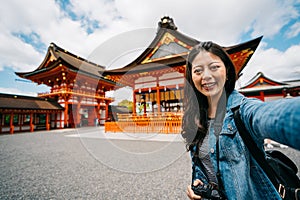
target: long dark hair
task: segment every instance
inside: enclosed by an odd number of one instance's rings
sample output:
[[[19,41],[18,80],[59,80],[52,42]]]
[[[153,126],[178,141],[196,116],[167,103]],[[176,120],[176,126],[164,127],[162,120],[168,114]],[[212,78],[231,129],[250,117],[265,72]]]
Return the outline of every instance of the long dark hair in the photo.
[[[234,90],[235,86],[236,77],[235,68],[233,63],[229,56],[224,49],[220,46],[212,42],[201,42],[192,48],[187,58],[185,74],[184,99],[184,113],[182,121],[182,135],[186,142],[187,146],[187,150],[191,150],[194,145],[200,145],[205,137],[208,131],[208,101],[207,97],[198,91],[195,86],[192,79],[192,63],[196,56],[202,51],[209,52],[219,57],[223,62],[226,68],[227,78],[224,88],[227,96]]]

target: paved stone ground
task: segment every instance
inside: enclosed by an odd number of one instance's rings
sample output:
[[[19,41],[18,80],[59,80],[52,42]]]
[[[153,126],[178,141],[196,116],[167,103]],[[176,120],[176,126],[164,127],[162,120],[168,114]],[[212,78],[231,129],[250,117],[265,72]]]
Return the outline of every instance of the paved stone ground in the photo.
[[[184,145],[180,142],[142,141],[126,140],[108,140],[93,138],[74,137],[77,132],[73,130],[66,130],[62,131],[43,131],[31,133],[20,133],[12,135],[0,135],[0,199],[186,199],[185,189],[190,180],[190,163],[188,154],[184,152]],[[154,148],[163,150],[159,151],[171,151],[172,143],[174,148],[181,149],[181,153],[176,155],[170,163],[165,163],[165,158],[160,156],[156,158],[155,162],[150,158],[151,163],[146,163],[138,167],[145,166],[157,166],[144,171],[133,166],[135,166],[131,159],[134,161],[141,158],[127,158],[121,157],[119,162],[116,158],[116,152],[112,151],[118,149],[122,152],[128,152],[127,154],[132,154],[141,155],[148,161],[147,155],[152,153]],[[105,159],[110,160],[110,157],[114,158],[115,163],[106,163],[100,159]],[[94,154],[99,150],[106,152],[100,157]],[[90,133],[89,129],[81,129],[79,134]],[[141,149],[142,154],[137,153],[136,149]],[[119,163],[123,168],[117,169]],[[130,168],[124,171],[126,165]],[[138,169],[139,173],[133,172]],[[120,155],[125,157],[126,153]],[[140,162],[145,162],[142,158]]]
[[[48,131],[42,131],[31,133],[20,133],[12,135],[0,135],[0,199],[187,199],[185,192],[187,184],[189,184],[191,175],[191,168],[189,155],[185,152],[185,148],[181,139],[175,135],[164,136],[160,135],[141,135],[141,138],[135,138],[129,134],[121,136],[117,134],[104,134],[102,128],[83,128]],[[300,167],[300,153],[289,148],[284,150]]]

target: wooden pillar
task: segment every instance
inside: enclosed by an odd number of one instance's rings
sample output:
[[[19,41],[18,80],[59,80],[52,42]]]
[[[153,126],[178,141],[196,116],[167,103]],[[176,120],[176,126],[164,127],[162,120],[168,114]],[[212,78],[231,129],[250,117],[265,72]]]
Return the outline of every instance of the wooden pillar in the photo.
[[[69,126],[69,113],[68,115],[69,111],[69,105],[68,100],[69,102],[70,96],[66,94],[63,96],[63,97],[65,105],[64,116],[64,128],[70,127]]]
[[[12,112],[10,115],[10,134],[13,134],[14,132],[13,119],[14,115]]]
[[[109,112],[108,114],[109,101],[105,101],[105,122],[108,118],[108,116]]]
[[[260,91],[260,99],[263,101],[265,101],[264,94],[264,92],[262,91]]]
[[[133,90],[133,106],[132,110],[133,108],[132,112],[135,117],[136,113],[136,99],[135,90]]]
[[[34,130],[33,117],[33,113],[30,113],[30,124],[29,122],[30,126],[30,132],[33,132]]]
[[[62,128],[62,112],[60,112],[59,115],[59,128]]]
[[[77,101],[78,101],[76,109],[76,125],[79,126],[80,126],[81,122],[81,116],[80,112],[81,106],[81,97],[78,96],[77,99],[78,97]]]
[[[95,126],[99,126],[100,124],[100,116],[101,118],[100,113],[100,107],[101,109],[100,105],[101,107],[100,103],[101,104],[100,100],[97,100],[96,114],[97,120],[97,125]]]
[[[160,113],[161,111],[160,96],[159,82],[159,78],[157,76],[156,78],[156,92],[157,98],[156,96],[157,102],[157,112]]]
[[[146,105],[147,105],[146,101],[146,97],[145,100],[143,104],[143,111],[144,109],[143,113],[144,111],[144,116],[147,116],[147,109]]]
[[[46,113],[46,130],[50,130],[49,116],[49,113]]]
[[[53,128],[57,128],[57,113],[56,112],[52,115],[54,115],[54,123]],[[51,123],[51,122],[50,121],[50,123]],[[51,126],[51,125],[50,124],[50,126]]]
[[[65,100],[65,104],[64,117],[64,128],[68,127],[68,102],[69,101]]]

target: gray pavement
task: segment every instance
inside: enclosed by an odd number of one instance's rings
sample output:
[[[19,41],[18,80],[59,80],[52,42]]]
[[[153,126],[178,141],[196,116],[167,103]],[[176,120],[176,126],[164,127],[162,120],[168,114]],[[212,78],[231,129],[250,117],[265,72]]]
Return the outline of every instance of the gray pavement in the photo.
[[[130,137],[121,136],[117,138],[119,134],[109,133],[111,138],[105,138],[102,128],[83,128],[48,131],[42,131],[31,133],[19,133],[12,135],[0,135],[0,199],[186,199],[185,190],[187,185],[190,181],[190,163],[188,155],[184,150],[184,144],[179,141],[174,141],[174,135],[170,135],[169,141],[160,136],[148,135],[153,141],[144,140],[139,141]],[[172,159],[166,162],[168,153]]]
[[[168,135],[156,134],[104,133],[102,127],[91,127],[87,128],[55,130],[51,131],[42,131],[31,133],[19,133],[12,135],[0,135],[0,199],[187,199],[185,192],[187,184],[189,184],[191,177],[191,167],[189,155],[185,151],[185,147],[180,135],[172,134]],[[292,149],[282,149],[300,166],[300,153]]]

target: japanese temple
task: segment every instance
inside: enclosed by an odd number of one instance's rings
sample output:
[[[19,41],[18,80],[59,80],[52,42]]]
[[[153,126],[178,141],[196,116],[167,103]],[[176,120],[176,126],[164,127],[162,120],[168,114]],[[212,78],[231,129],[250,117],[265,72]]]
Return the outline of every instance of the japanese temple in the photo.
[[[179,132],[181,125],[181,119],[183,108],[183,96],[184,78],[186,59],[189,52],[193,46],[200,42],[179,32],[172,18],[168,17],[163,17],[159,23],[159,27],[156,36],[146,50],[132,62],[122,68],[104,71],[103,75],[106,79],[122,85],[130,86],[133,91],[133,113],[118,115],[118,122],[108,122],[104,125],[106,131],[148,132],[161,132],[166,133]],[[261,37],[236,45],[223,48],[227,51],[234,63],[236,68],[237,77],[240,77],[242,71],[255,51],[262,38]]]
[[[15,72],[19,76],[39,84],[44,84],[50,87],[50,92],[40,94],[36,97],[24,97],[16,95],[0,95],[1,106],[0,111],[0,133],[44,129],[48,130],[58,128],[104,125],[106,132],[133,132],[180,133],[181,119],[183,108],[183,93],[185,66],[186,59],[189,52],[199,41],[179,32],[172,18],[165,16],[159,21],[156,35],[148,47],[137,58],[127,65],[118,69],[106,70],[104,66],[91,62],[60,47],[55,44],[51,43],[44,59],[36,70],[29,72]],[[300,81],[295,83],[279,82],[269,79],[259,72],[246,86],[242,87],[240,91],[247,96],[252,96],[264,100],[264,101],[289,96],[299,96]],[[227,51],[235,65],[238,78],[241,74],[263,37],[259,37],[233,46],[222,47]],[[106,92],[118,89],[127,86],[132,87],[133,107],[132,113],[126,109],[109,106],[115,100],[106,96]],[[14,99],[15,104],[8,103],[10,99]]]
[[[273,80],[272,79],[267,77],[261,72],[260,72],[255,75],[247,84],[239,89],[239,93],[240,92],[246,96],[250,97],[254,97],[262,100],[263,101],[270,101],[283,98],[289,98],[293,97],[298,96],[300,95],[300,80],[280,82]]]
[[[56,99],[55,100],[64,107],[64,111],[57,120],[61,120],[62,122],[59,127],[63,128],[66,127],[71,127],[90,126],[95,125],[95,119],[97,119],[99,124],[105,125],[104,123],[107,118],[109,104],[114,100],[111,98],[107,98],[104,93],[114,89],[116,83],[105,79],[101,76],[101,72],[105,69],[104,67],[86,60],[67,51],[59,47],[53,43],[51,43],[46,54],[45,58],[39,67],[35,71],[24,73],[15,73],[20,77],[28,79],[38,84],[45,84],[51,88],[50,92],[48,93],[39,94],[39,97]]]
[[[179,32],[172,19],[168,17],[163,17],[159,23],[159,29],[156,36],[148,48],[134,61],[123,68],[105,71],[103,74],[105,78],[121,85],[126,85],[133,88],[133,96],[134,106],[133,113],[137,113],[139,104],[143,101],[151,103],[151,106],[145,106],[152,111],[158,112],[165,111],[176,111],[177,108],[182,108],[183,88],[186,57],[191,48],[200,42]],[[239,76],[256,49],[262,37],[260,37],[253,40],[237,45],[223,48],[228,52],[236,67],[237,76]]]

